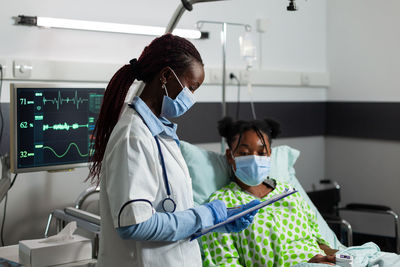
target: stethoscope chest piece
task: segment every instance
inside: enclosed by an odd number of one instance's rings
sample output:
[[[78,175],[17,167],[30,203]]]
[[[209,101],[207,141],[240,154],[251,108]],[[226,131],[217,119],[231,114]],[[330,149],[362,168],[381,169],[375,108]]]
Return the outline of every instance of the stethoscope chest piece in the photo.
[[[171,191],[169,185],[168,178],[165,165],[164,158],[162,153],[160,144],[158,139],[155,135],[154,137],[158,148],[161,161],[162,170],[163,172],[164,182],[166,189],[167,196],[162,202],[162,207],[165,212],[174,212],[176,208],[176,204],[174,200],[171,197]]]
[[[165,212],[171,212],[171,213],[175,211],[176,207],[176,204],[172,198],[169,197],[165,198],[162,202],[162,207]]]

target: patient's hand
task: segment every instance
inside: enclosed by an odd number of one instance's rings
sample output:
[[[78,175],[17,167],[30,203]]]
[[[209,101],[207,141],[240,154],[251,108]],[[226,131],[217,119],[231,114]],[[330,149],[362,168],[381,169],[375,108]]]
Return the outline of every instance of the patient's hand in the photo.
[[[324,244],[318,244],[320,248],[324,251],[326,255],[335,255],[335,254],[338,250],[330,248],[330,247]]]
[[[335,265],[336,259],[335,261],[335,256],[333,255],[324,256],[320,254],[317,254],[308,261],[310,263],[321,263],[331,265]]]

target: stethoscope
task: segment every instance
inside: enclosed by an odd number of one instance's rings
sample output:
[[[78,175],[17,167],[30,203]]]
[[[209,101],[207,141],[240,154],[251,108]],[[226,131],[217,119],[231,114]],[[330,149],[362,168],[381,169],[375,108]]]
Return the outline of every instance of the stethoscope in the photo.
[[[161,161],[162,170],[163,172],[164,182],[167,194],[167,198],[163,199],[161,205],[164,212],[174,212],[176,208],[176,204],[174,200],[171,197],[171,193],[169,185],[167,173],[164,159],[159,140],[158,140],[157,136],[154,136],[158,149]],[[130,104],[129,106],[134,109],[135,109],[133,105]]]
[[[174,200],[171,197],[171,193],[169,185],[167,173],[165,165],[165,163],[161,148],[160,143],[156,135],[154,137],[156,141],[160,157],[161,161],[162,171],[163,171],[164,183],[166,188],[167,196],[166,198],[162,200],[162,209],[166,212],[174,212],[176,208],[176,204]]]
[[[154,137],[156,141],[160,156],[165,186],[166,188],[167,196],[162,202],[162,208],[164,212],[174,212],[176,208],[176,204],[174,200],[171,197],[171,192],[169,186],[167,174],[163,155],[162,153],[160,144],[158,139],[156,135]],[[118,215],[118,225],[120,228],[120,217],[124,207],[129,204],[136,201],[145,201],[149,203],[151,206],[151,202],[148,200],[141,199],[139,200],[133,200],[126,202],[120,210],[119,214]]]

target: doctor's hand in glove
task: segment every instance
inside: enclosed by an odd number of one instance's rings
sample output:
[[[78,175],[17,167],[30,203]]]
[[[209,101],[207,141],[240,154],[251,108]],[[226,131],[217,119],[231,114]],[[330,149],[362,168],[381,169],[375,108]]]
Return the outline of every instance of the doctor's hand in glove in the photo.
[[[258,200],[254,200],[244,205],[241,205],[234,208],[226,208],[225,203],[219,200],[216,200],[206,204],[207,207],[210,208],[214,216],[214,224],[220,223],[237,214],[243,211],[253,207],[259,204],[261,202]],[[212,231],[215,232],[227,232],[225,233],[234,232],[239,232],[247,228],[251,224],[253,220],[255,215],[257,214],[258,210],[256,210],[243,216],[231,222],[217,228]]]

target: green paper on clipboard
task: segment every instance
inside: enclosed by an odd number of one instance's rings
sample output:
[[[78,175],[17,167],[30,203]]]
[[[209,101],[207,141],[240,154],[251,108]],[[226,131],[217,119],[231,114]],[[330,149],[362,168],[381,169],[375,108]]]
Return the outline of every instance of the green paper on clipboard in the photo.
[[[191,236],[191,240],[197,239],[199,237],[219,227],[229,223],[256,210],[257,210],[273,203],[288,196],[297,192],[297,190],[293,188],[291,189],[286,189],[284,193],[278,194],[267,200],[260,203],[260,204],[238,213],[230,217],[226,220],[220,223],[214,225],[210,227],[202,229],[201,231],[195,233]]]

